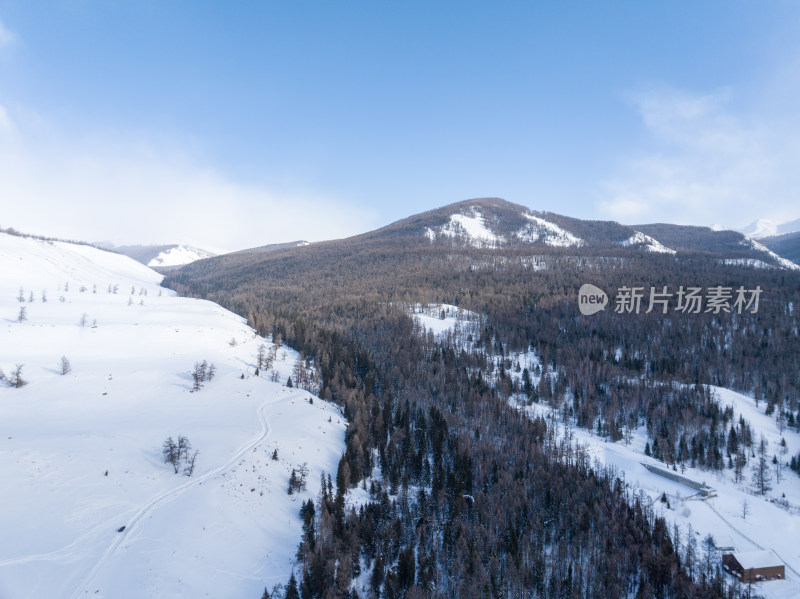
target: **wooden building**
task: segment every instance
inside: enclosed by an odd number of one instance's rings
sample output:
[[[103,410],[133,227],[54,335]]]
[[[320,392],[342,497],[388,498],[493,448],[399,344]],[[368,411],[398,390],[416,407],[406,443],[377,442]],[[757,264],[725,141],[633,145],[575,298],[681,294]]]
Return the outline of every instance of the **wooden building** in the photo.
[[[722,555],[723,570],[736,576],[746,583],[785,578],[785,567],[781,559],[771,550],[760,550],[762,551],[739,552]]]

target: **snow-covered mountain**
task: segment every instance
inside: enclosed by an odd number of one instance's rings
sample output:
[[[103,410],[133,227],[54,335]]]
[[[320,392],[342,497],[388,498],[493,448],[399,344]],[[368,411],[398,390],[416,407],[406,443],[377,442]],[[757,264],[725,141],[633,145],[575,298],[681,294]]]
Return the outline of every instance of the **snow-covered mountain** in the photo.
[[[303,391],[270,380],[287,381],[298,355],[286,347],[276,348],[273,366],[254,376],[258,346],[274,346],[250,329],[243,319],[210,302],[179,297],[159,286],[161,275],[128,257],[84,246],[0,234],[0,336],[0,366],[7,380],[0,382],[0,556],[0,597],[259,597],[265,587],[286,582],[301,534],[300,501],[318,495],[321,472],[334,473],[344,446],[345,422],[337,408]],[[195,472],[189,477],[162,461],[162,442],[185,435],[197,453]],[[204,360],[216,367],[216,376],[193,393],[193,365]],[[290,472],[308,464],[307,491],[287,495]],[[28,383],[18,388],[9,384],[19,378]]]
[[[146,264],[151,267],[171,267],[180,266],[191,263],[198,260],[215,256],[220,254],[190,246],[184,245],[177,245],[161,252]]]
[[[456,250],[473,248],[482,250],[527,249],[539,255],[571,253],[586,256],[659,254],[666,258],[691,254],[731,261],[723,263],[748,267],[757,262],[767,268],[797,268],[794,264],[763,247],[753,246],[745,236],[736,231],[667,224],[624,225],[613,221],[584,220],[548,212],[541,212],[497,198],[477,198],[452,204],[398,221],[380,229],[345,240],[328,242],[334,244],[380,244],[383,248],[395,243],[406,248],[420,245],[446,247]]]
[[[759,219],[738,230],[743,234],[752,238],[759,239],[776,236],[783,235],[800,231],[800,218],[787,222],[781,223],[768,219]]]
[[[119,246],[109,243],[101,243],[99,246],[132,258],[137,261],[150,267],[163,269],[179,267],[195,261],[228,253],[227,250],[219,249],[202,248],[188,244],[146,245],[131,245]]]

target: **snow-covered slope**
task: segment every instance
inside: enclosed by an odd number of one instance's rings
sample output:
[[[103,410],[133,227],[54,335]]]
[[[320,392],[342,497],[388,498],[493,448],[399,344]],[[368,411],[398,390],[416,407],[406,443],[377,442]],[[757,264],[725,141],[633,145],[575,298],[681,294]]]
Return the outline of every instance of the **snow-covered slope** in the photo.
[[[334,473],[343,448],[345,422],[336,407],[298,390],[253,375],[257,347],[269,341],[257,337],[241,318],[210,302],[177,297],[158,286],[161,276],[130,258],[83,246],[0,235],[0,365],[7,376],[21,363],[27,385],[16,389],[0,382],[0,570],[0,597],[94,597],[117,598],[178,597],[259,597],[265,586],[286,582],[301,533],[299,501],[317,495],[321,472]],[[189,478],[160,459],[163,440],[185,435],[198,453],[196,471]],[[216,377],[192,393],[192,365],[204,359],[216,366]],[[309,465],[308,491],[290,496],[286,491],[291,470],[305,463]],[[286,382],[297,356],[293,351],[280,347],[273,366],[276,380]],[[60,357],[67,356],[73,371],[61,375]],[[22,307],[27,320],[17,321]]]
[[[747,238],[742,241],[742,244],[755,250],[766,254],[774,261],[783,268],[791,270],[800,270],[800,266],[780,256],[756,240],[751,238]]]
[[[505,246],[510,238],[520,242],[529,244],[540,243],[552,247],[578,247],[584,244],[582,240],[555,224],[542,218],[526,212],[521,212],[520,216],[529,221],[519,230],[509,232],[507,236],[491,227],[479,206],[470,206],[457,213],[451,214],[447,223],[437,227],[429,227],[425,228],[425,234],[432,242],[441,236],[453,239],[463,240],[468,246],[483,248],[488,247],[492,248]]]
[[[503,237],[495,233],[488,227],[482,214],[478,209],[473,207],[468,213],[459,213],[451,215],[448,223],[435,229],[427,228],[425,233],[432,242],[439,235],[451,238],[459,237],[464,239],[468,245],[475,247],[496,247],[504,241]]]
[[[672,470],[665,464],[644,454],[647,435],[644,427],[632,432],[630,439],[614,443],[585,429],[560,423],[561,414],[552,412],[543,403],[519,407],[531,416],[544,415],[552,426],[561,428],[562,434],[587,452],[590,460],[616,468],[625,481],[633,485],[651,502],[657,514],[680,527],[681,542],[686,544],[691,526],[699,551],[703,553],[702,540],[709,534],[718,541],[726,537],[732,541],[737,551],[773,549],[786,564],[786,580],[765,582],[753,587],[753,592],[770,599],[787,599],[800,597],[800,551],[797,541],[800,536],[800,478],[787,467],[783,468],[780,484],[776,480],[771,459],[773,454],[783,462],[800,451],[800,434],[788,428],[781,432],[773,418],[765,414],[766,401],[757,406],[752,398],[724,388],[711,387],[720,407],[732,406],[734,415],[732,421],[736,423],[741,415],[753,428],[756,440],[763,434],[767,444],[772,490],[765,496],[756,495],[752,490],[751,468],[754,458],[744,472],[744,481],[736,484],[732,470],[711,471],[688,467],[673,472],[697,482],[705,482],[716,491],[716,497],[701,501],[694,489],[649,471],[641,464],[646,463],[659,468]],[[662,494],[666,494],[669,505],[660,501]],[[779,505],[785,498],[787,506]],[[786,442],[785,451],[780,441]]]
[[[202,259],[212,257],[218,255],[217,253],[186,245],[178,245],[169,249],[160,252],[156,257],[149,261],[147,265],[151,267],[164,267],[181,266]]]
[[[583,241],[555,224],[546,220],[528,213],[523,213],[523,216],[531,222],[517,232],[516,235],[520,240],[532,243],[540,241],[551,247],[578,247],[583,245]]]
[[[625,247],[639,247],[654,253],[660,253],[675,254],[676,251],[666,247],[655,239],[638,231],[636,231],[634,235],[622,242],[621,245]]]

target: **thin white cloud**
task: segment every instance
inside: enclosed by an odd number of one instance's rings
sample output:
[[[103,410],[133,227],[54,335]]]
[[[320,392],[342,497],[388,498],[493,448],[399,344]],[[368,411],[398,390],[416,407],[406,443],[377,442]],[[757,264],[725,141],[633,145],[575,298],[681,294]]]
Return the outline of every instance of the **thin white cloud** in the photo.
[[[16,36],[11,30],[6,27],[0,19],[0,49],[11,45],[16,40]]]
[[[728,89],[712,93],[697,93],[661,88],[638,93],[632,99],[652,147],[640,156],[628,157],[614,176],[605,181],[603,195],[597,210],[607,216],[627,223],[660,221],[700,224],[722,223],[739,226],[757,218],[768,217],[779,221],[797,217],[800,192],[800,174],[792,159],[800,148],[800,121],[796,118],[767,111],[733,109],[734,92]]]
[[[211,246],[236,249],[299,239],[324,240],[362,232],[371,225],[373,216],[346,204],[303,190],[278,194],[261,186],[240,184],[181,149],[178,144],[141,140],[132,142],[129,134],[79,139],[65,139],[47,127],[36,126],[26,127],[16,119],[14,129],[0,133],[0,196],[3,200],[2,225],[41,234],[122,243],[172,242],[189,238]],[[0,118],[10,119],[3,110]]]

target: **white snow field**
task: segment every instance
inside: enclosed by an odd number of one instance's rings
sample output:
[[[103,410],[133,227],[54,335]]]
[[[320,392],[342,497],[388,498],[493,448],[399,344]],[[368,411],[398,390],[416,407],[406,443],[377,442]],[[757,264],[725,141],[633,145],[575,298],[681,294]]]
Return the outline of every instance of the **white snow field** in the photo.
[[[0,599],[53,598],[260,597],[264,587],[287,581],[301,534],[300,501],[318,496],[320,473],[334,474],[344,446],[345,422],[337,408],[301,390],[253,376],[258,345],[269,342],[256,336],[241,318],[210,302],[180,297],[158,286],[161,276],[130,258],[85,246],[0,235],[0,367],[8,378],[19,363],[27,386],[16,388],[0,383]],[[189,478],[161,460],[162,441],[185,435],[199,453],[194,475]],[[202,359],[216,366],[216,377],[194,393],[190,371]],[[287,495],[290,470],[305,463],[309,466],[308,491]],[[290,376],[297,353],[280,347],[273,367],[282,383]],[[60,357],[67,356],[73,371],[61,375]],[[17,322],[22,306],[28,319]],[[22,286],[24,302],[17,301]]]
[[[628,445],[624,440],[612,443],[584,429],[573,427],[565,428],[559,414],[552,415],[544,404],[534,404],[521,408],[532,416],[538,414],[547,415],[549,425],[561,427],[561,435],[566,434],[587,450],[592,460],[601,464],[614,466],[622,477],[652,500],[656,513],[681,527],[681,544],[685,543],[689,525],[694,529],[699,555],[703,554],[703,539],[710,534],[717,540],[731,539],[737,551],[774,550],[786,565],[786,580],[767,581],[753,584],[752,591],[769,599],[787,599],[800,597],[800,477],[787,467],[783,468],[781,484],[777,484],[772,460],[773,453],[784,462],[800,451],[800,434],[788,427],[781,433],[773,418],[765,414],[766,401],[756,407],[753,399],[728,389],[712,387],[720,406],[733,406],[735,423],[742,415],[752,426],[756,445],[762,433],[767,441],[772,490],[765,496],[755,495],[752,488],[752,460],[745,469],[743,483],[735,484],[731,470],[727,469],[719,472],[687,467],[683,474],[679,468],[676,473],[697,482],[705,482],[717,491],[717,496],[706,500],[699,500],[694,489],[651,472],[642,466],[643,462],[664,469],[672,469],[665,464],[645,455],[646,432],[644,428],[634,432]],[[788,452],[782,453],[780,444],[781,438],[785,439]],[[662,493],[666,493],[670,507],[660,501]],[[777,502],[784,499],[791,505],[782,508]],[[743,517],[743,504],[747,501],[747,513]]]

